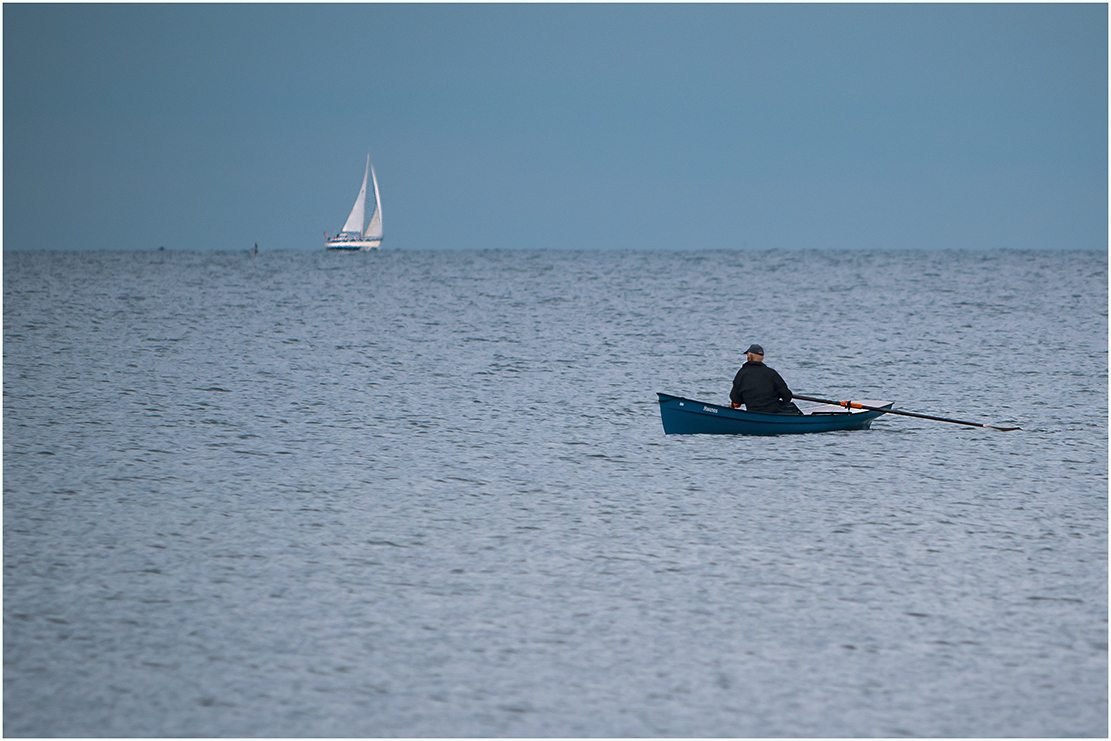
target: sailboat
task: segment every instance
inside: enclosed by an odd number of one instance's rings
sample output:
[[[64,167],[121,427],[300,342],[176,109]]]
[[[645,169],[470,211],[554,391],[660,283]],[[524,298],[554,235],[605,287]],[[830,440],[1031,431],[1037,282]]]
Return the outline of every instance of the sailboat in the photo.
[[[330,238],[325,231],[325,245],[327,250],[345,250],[350,251],[379,249],[383,239],[382,212],[378,185],[373,167],[370,163],[368,153],[366,168],[362,185],[354,205],[340,233]],[[367,194],[368,174],[373,184],[374,198],[374,209],[368,225],[363,230]]]

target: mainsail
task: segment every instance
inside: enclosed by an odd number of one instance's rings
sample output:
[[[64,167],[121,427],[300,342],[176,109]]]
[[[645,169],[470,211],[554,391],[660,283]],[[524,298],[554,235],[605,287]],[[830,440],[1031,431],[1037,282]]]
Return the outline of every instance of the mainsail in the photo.
[[[381,203],[380,202],[379,191],[375,173],[371,165],[370,170],[373,183],[375,202],[375,207],[372,217],[363,236],[368,239],[381,239],[383,235]],[[363,191],[365,192],[366,182],[364,177]]]

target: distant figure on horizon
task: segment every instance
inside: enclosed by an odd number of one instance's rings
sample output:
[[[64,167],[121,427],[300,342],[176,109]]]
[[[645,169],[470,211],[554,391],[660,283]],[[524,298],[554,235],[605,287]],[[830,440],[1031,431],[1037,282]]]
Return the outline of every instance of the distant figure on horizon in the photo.
[[[793,394],[778,372],[763,364],[764,350],[759,344],[752,344],[746,351],[747,360],[736,374],[730,394],[731,406],[736,409],[743,404],[747,411],[772,414],[783,414],[802,415],[801,410],[792,402]]]
[[[254,245],[253,253],[254,255],[258,255],[259,251],[258,245],[256,242]]]

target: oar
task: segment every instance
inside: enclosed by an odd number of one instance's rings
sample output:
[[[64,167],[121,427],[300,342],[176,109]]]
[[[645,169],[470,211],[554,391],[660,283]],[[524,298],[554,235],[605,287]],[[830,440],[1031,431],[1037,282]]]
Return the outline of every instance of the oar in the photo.
[[[864,405],[856,402],[846,401],[836,401],[794,394],[792,398],[845,407],[884,412],[884,413],[959,424],[970,426],[988,428],[1004,431],[1011,431],[1020,430],[1020,427],[1002,427],[981,423],[965,421],[924,414],[882,408]]]

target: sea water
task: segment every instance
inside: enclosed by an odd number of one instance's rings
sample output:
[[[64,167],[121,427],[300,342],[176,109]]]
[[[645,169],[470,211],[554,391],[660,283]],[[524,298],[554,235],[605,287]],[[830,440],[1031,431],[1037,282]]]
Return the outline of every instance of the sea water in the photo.
[[[1107,736],[1107,593],[1107,254],[1086,252],[507,251],[358,253],[10,252],[4,255],[4,735],[15,736]],[[1023,428],[1010,432],[886,415],[868,430],[770,438],[663,435],[655,391],[723,404],[748,343],[757,341],[795,392],[829,398],[892,400],[898,409]]]

